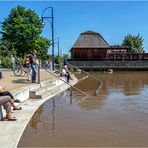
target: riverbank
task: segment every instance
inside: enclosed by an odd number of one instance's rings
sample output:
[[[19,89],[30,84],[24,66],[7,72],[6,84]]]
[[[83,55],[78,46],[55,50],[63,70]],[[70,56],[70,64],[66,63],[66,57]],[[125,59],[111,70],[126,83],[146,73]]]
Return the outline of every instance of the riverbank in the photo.
[[[20,138],[28,123],[31,118],[40,105],[49,99],[61,92],[65,90],[70,86],[68,85],[57,78],[53,78],[55,77],[45,71],[41,71],[41,84],[33,84],[27,81],[25,77],[14,77],[14,75],[9,71],[4,71],[4,79],[3,79],[0,81],[2,86],[6,86],[13,94],[16,98],[21,100],[22,102],[21,104],[22,110],[14,112],[14,115],[17,119],[18,120],[14,122],[6,121],[1,121],[0,124],[0,132],[1,130],[0,137],[0,147],[3,148],[16,148]],[[50,81],[55,84],[57,85],[52,89],[56,89],[56,87],[58,87],[58,91],[56,91],[48,96],[47,96],[42,99],[27,99],[27,98],[29,95],[29,90],[34,90],[32,89],[39,88],[44,82],[44,86],[45,84]],[[73,85],[77,83],[77,79],[75,78],[72,79],[74,80],[70,82],[70,85]],[[21,95],[21,98],[17,98],[20,97]]]
[[[144,70],[142,71],[148,70],[148,61],[146,60],[139,60],[135,61],[67,61],[71,64],[81,69],[86,70],[98,70],[96,71],[100,70],[102,71],[106,70],[105,71],[109,69],[118,70],[134,70],[136,71],[141,70],[139,71]]]

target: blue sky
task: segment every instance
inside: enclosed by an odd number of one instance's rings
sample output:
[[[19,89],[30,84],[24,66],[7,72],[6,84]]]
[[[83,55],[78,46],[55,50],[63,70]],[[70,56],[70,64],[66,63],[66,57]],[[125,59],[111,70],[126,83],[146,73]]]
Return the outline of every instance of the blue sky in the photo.
[[[60,48],[63,53],[68,53],[71,48],[81,32],[84,32],[89,30],[99,32],[110,45],[117,44],[121,44],[124,38],[128,34],[137,35],[138,33],[143,37],[144,41],[144,48],[147,53],[148,51],[148,1],[89,1],[47,1],[49,0],[43,1],[7,1],[0,1],[0,21],[3,21],[9,14],[11,9],[18,5],[22,5],[27,9],[29,8],[33,10],[37,13],[40,18],[43,10],[47,7],[53,6],[54,10],[54,30],[55,38],[59,36],[60,42]],[[45,20],[45,26],[42,35],[46,37],[51,39],[51,27],[49,22]],[[51,16],[51,10],[47,9],[44,14],[44,16]],[[57,46],[55,46],[55,53],[57,53]],[[49,51],[51,54],[51,47]]]

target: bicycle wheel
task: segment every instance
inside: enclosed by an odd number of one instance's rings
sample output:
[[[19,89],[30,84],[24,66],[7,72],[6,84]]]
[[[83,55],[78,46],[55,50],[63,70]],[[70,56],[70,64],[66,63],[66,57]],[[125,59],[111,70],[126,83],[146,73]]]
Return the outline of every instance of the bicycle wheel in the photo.
[[[21,68],[17,68],[13,71],[14,75],[19,76],[21,75],[23,71],[22,70]]]

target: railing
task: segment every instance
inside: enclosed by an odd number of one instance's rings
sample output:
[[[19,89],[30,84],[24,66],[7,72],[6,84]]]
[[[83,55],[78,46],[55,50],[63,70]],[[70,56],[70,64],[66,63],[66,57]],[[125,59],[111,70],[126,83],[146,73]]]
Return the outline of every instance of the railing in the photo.
[[[87,72],[69,63],[67,65],[77,69],[78,70],[82,71],[92,78],[98,81],[99,81],[97,89],[95,91],[95,95],[96,97],[99,93],[99,91],[102,86],[102,81],[99,79],[98,79],[95,77],[91,75]]]
[[[106,61],[110,60],[119,61],[125,61],[130,60],[128,61],[143,60],[148,60],[148,53],[139,53],[123,52],[115,52],[113,53],[105,53],[103,54],[105,55],[96,57],[94,56],[88,57],[87,55],[85,56],[74,55],[74,58],[73,56],[72,61],[85,61],[83,60],[90,61]]]
[[[70,86],[70,91],[71,89],[70,94],[72,97],[72,88],[73,88],[83,94],[87,97],[89,96],[89,95],[79,89],[74,86],[73,86],[65,81],[61,78],[52,72],[47,69],[45,69],[46,71],[52,75],[60,80],[66,84]],[[59,71],[58,70],[58,72],[59,72]]]

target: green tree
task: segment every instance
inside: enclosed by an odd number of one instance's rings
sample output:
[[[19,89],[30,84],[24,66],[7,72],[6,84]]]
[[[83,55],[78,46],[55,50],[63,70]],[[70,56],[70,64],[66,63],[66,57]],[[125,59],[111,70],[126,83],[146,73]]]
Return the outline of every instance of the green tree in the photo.
[[[2,31],[3,29],[2,41],[4,42],[8,41],[7,42],[11,43],[10,46],[7,46],[8,50],[12,53],[15,51],[19,57],[25,57],[23,56],[27,53],[29,53],[34,49],[35,49],[40,53],[39,55],[43,56],[47,55],[47,51],[50,45],[50,41],[47,39],[40,36],[43,26],[40,22],[40,19],[34,11],[30,9],[26,10],[25,7],[21,6],[17,6],[16,8],[13,8],[7,18],[6,17],[3,23],[2,21]],[[44,53],[41,55],[42,51]]]
[[[68,54],[63,54],[63,60],[64,58],[69,59],[70,57],[70,55]]]
[[[37,52],[38,57],[42,59],[43,60],[45,60],[49,57],[48,52],[49,45],[52,43],[47,39],[43,37],[38,37],[37,39],[36,37],[35,44],[36,42],[34,49],[38,49],[38,54]]]
[[[2,54],[4,50],[5,54],[4,56],[9,56],[10,58],[10,54],[14,54],[12,55],[16,56],[16,50],[14,48],[12,43],[8,40],[2,40],[1,38],[0,43],[0,50],[1,54]],[[11,53],[10,51],[11,48]]]
[[[143,52],[143,41],[142,36],[139,35],[139,34],[136,36],[129,34],[126,36],[125,37],[122,44],[123,46],[127,46],[130,47],[131,50],[129,51],[135,53],[139,53]]]

